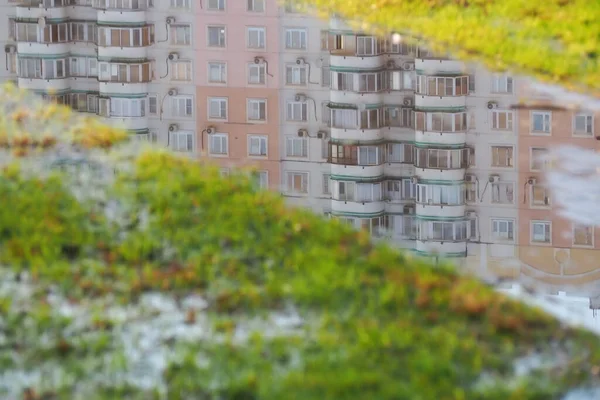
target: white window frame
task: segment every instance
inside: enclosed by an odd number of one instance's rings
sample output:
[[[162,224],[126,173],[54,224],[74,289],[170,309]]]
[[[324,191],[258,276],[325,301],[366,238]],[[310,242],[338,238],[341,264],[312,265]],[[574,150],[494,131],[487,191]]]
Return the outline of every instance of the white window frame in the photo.
[[[534,185],[529,185],[530,205],[531,207],[540,208],[546,208],[551,207],[552,202],[550,193],[550,189],[542,184],[538,183]],[[537,201],[534,195],[537,190],[543,191],[543,200]]]
[[[285,49],[306,50],[308,47],[308,32],[306,28],[285,28]],[[297,35],[297,38],[293,37]]]
[[[148,107],[147,114],[150,116],[154,116],[158,115],[159,105],[158,95],[156,94],[149,94],[148,97]]]
[[[209,61],[207,64],[207,79],[208,83],[213,84],[227,84],[227,63],[222,61]],[[217,69],[220,76],[220,80],[212,80],[211,70],[214,68]]]
[[[228,98],[224,97],[208,97],[207,104],[207,115],[209,120],[228,120]],[[213,103],[218,103],[219,110],[217,115],[212,113],[213,107]],[[223,106],[224,103],[224,108]]]
[[[545,170],[547,166],[548,162],[547,160],[543,160],[539,159],[549,152],[546,148],[536,147],[530,147],[530,171],[537,172]],[[538,155],[537,152],[544,153]],[[539,163],[539,169],[537,167]]]
[[[226,0],[205,0],[206,2],[206,7],[208,11],[215,11],[220,12],[225,11],[226,7]]]
[[[515,150],[514,146],[506,145],[492,145],[490,153],[491,154],[490,165],[493,168],[498,168],[513,169],[515,166],[515,159],[514,161],[515,154]],[[494,162],[496,158],[495,152],[501,149],[510,149],[510,154],[507,150],[507,154],[505,160],[507,165],[495,165]],[[500,160],[500,155],[498,155],[498,160]]]
[[[193,42],[193,29],[191,24],[174,24],[169,26],[169,41],[170,45],[177,46],[191,46]]]
[[[209,150],[209,154],[212,156],[228,156],[229,152],[229,138],[227,133],[214,133],[209,135],[208,134]]]
[[[208,48],[227,48],[227,31],[226,26],[222,25],[208,25],[206,29],[206,44]],[[218,32],[218,42],[212,45],[210,41],[211,37],[211,31],[212,29],[222,30],[223,34],[221,40],[221,31]]]
[[[514,94],[514,81],[512,77],[506,74],[497,73],[492,75],[491,89],[491,93],[498,94]]]
[[[544,111],[534,110],[530,112],[530,133],[536,135],[551,135],[552,131],[552,111]],[[542,129],[540,130],[535,129],[535,118],[542,118]]]
[[[543,244],[552,245],[552,221],[534,220],[530,221],[530,242],[533,244]],[[544,240],[539,240],[540,236],[536,236],[535,229],[536,231],[536,227],[543,227],[543,231]],[[545,240],[547,236],[548,240]]]
[[[169,142],[169,146],[173,151],[184,152],[194,152],[195,144],[195,136],[193,131],[178,130],[178,131],[168,133],[170,134]],[[182,146],[181,140],[185,141]]]
[[[490,129],[494,130],[503,131],[514,131],[514,112],[511,110],[493,110],[490,117],[492,121]],[[500,127],[500,117],[501,113],[505,115],[505,119],[506,127]]]
[[[325,174],[322,174],[322,194],[325,195],[331,195],[331,187],[332,183],[331,176],[330,174],[323,173]]]
[[[288,101],[286,104],[286,121],[308,121],[308,103],[306,102]]]
[[[171,61],[171,65],[170,67],[172,72],[170,75],[172,81],[180,81],[191,82],[193,79],[193,64],[192,60],[179,60],[175,61]],[[183,70],[183,76],[180,76],[180,66]]]
[[[173,117],[190,118],[194,117],[194,100],[193,96],[189,95],[179,95],[171,98],[171,114]]]
[[[253,122],[267,122],[267,113],[268,113],[267,109],[268,102],[267,104],[267,99],[261,98],[247,98],[247,120]],[[260,115],[261,113],[261,107],[263,110],[265,115]],[[259,114],[255,116],[255,112]]]
[[[285,171],[285,189],[286,193],[293,195],[309,195],[309,183],[310,177],[308,172],[294,171]],[[300,179],[300,190],[295,189],[295,181],[296,177]]]
[[[515,192],[515,182],[509,182],[501,181],[499,182],[495,182],[490,184],[491,196],[491,203],[495,205],[514,205],[516,193]]]
[[[291,158],[307,158],[309,153],[308,144],[309,144],[308,140],[305,136],[301,137],[294,135],[287,135],[285,139],[285,156]]]
[[[268,154],[268,135],[263,135],[249,134],[248,137],[248,155],[254,157],[266,157]]]
[[[491,218],[490,223],[490,228],[491,238],[495,241],[509,242],[513,242],[516,240],[515,221],[514,219],[498,218]],[[501,225],[506,225],[506,233],[501,232]]]
[[[594,137],[594,114],[588,114],[578,113],[573,116],[573,136]],[[583,125],[585,125],[584,130],[578,130],[577,127],[578,123],[578,119],[583,119]]]
[[[246,28],[246,49],[266,49],[266,28],[257,26],[250,26]],[[251,43],[254,35],[257,43]]]
[[[175,9],[191,10],[191,0],[170,0],[170,8]]]
[[[248,84],[253,85],[266,85],[266,65],[262,63],[261,64],[249,63],[247,66],[247,75],[248,73],[247,80]]]
[[[269,188],[269,172],[266,170],[260,170],[262,171],[258,171],[258,184],[260,189],[265,190]]]
[[[265,0],[247,0],[247,10],[248,12],[259,13],[264,13],[265,11]],[[257,8],[257,5],[261,5],[259,6]]]
[[[286,80],[286,85],[297,86],[306,86],[307,82],[307,74],[308,68],[304,65],[300,65],[290,64],[286,66],[285,78]]]

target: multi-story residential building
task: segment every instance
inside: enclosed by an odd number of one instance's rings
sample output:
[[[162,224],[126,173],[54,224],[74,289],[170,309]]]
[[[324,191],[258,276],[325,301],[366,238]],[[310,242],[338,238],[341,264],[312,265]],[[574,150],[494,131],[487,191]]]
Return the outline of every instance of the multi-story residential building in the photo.
[[[32,0],[10,1],[11,10],[4,0],[3,7],[9,17],[4,29],[8,30],[8,42],[4,45],[8,63],[10,56],[17,55],[18,86],[40,93],[45,97],[83,112],[97,114],[125,127],[139,138],[151,138],[175,149],[194,149],[196,123],[194,79],[192,65],[195,54],[192,45],[192,26],[195,19],[191,1],[113,0]]]
[[[596,149],[599,123],[593,115],[572,113],[541,106],[535,110],[514,108],[518,98],[535,96],[520,79],[429,53],[427,49],[393,34],[383,38],[355,31],[336,17],[326,22],[298,12],[291,6],[279,7],[277,0],[206,0],[201,3],[189,0],[0,0],[0,7],[8,19],[0,37],[5,47],[6,65],[0,79],[18,78],[18,84],[83,112],[94,113],[127,127],[137,138],[153,140],[176,151],[218,163],[225,171],[234,166],[255,165],[262,186],[280,190],[290,204],[308,207],[342,220],[426,257],[451,257],[460,265],[476,272],[544,283],[550,292],[564,290],[596,296],[595,282],[600,282],[594,259],[600,249],[593,227],[574,226],[558,217],[541,175],[545,164],[539,158],[550,146],[570,143]]]

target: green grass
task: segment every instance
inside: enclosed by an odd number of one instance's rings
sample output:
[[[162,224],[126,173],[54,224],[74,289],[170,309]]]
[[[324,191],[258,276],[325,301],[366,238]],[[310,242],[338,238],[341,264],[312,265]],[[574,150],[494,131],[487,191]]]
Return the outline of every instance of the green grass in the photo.
[[[60,109],[69,125],[52,132],[56,143],[41,152],[24,151],[14,144],[6,145],[3,155],[20,150],[0,171],[0,304],[0,325],[4,340],[0,344],[0,369],[9,375],[0,378],[0,397],[10,399],[24,396],[99,399],[258,399],[262,400],[421,399],[558,399],[570,389],[595,382],[600,364],[600,341],[590,333],[566,327],[542,312],[511,300],[470,277],[460,276],[448,266],[434,266],[370,240],[368,234],[354,231],[340,222],[286,207],[278,194],[261,191],[245,171],[222,179],[218,169],[149,148],[135,154],[116,131],[105,127],[103,150],[87,149],[85,155],[107,173],[94,178],[102,196],[86,196],[76,191],[78,171],[48,169],[46,154],[52,154],[55,145],[73,142],[67,128],[75,117]],[[551,359],[564,352],[564,358],[517,377],[514,370],[515,360],[534,354]],[[130,167],[112,171],[111,160],[131,158]],[[26,371],[31,380],[23,384],[11,377]],[[31,116],[43,109],[33,104]],[[287,324],[283,317],[297,319]]]

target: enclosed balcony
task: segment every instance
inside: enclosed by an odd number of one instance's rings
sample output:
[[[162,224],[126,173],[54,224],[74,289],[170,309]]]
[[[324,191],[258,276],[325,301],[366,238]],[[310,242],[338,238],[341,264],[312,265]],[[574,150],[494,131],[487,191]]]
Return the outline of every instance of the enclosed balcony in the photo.
[[[360,68],[371,69],[383,67],[385,50],[385,41],[375,36],[353,35],[349,35],[346,33],[330,33],[327,38],[327,47],[330,51],[330,65],[337,67]]]
[[[383,139],[383,135],[382,130],[385,126],[385,120],[384,109],[381,104],[367,105],[362,104],[360,105],[346,104],[330,102],[328,106],[331,112],[330,118],[331,134],[332,139],[356,141],[377,141]]]
[[[417,232],[417,239],[416,250],[423,253],[446,255],[457,255],[461,253],[466,253],[466,243],[469,239],[470,221],[462,217],[454,219],[440,220],[425,217],[417,216],[416,222]]]
[[[450,109],[464,107],[466,106],[466,97],[469,92],[469,76],[440,76],[418,75],[416,80],[415,101],[416,108],[446,108]]]
[[[466,147],[454,149],[442,148],[421,147],[417,144],[415,152],[415,172],[419,178],[427,180],[462,181],[464,178],[464,170],[469,166],[470,149]]]
[[[383,192],[383,182],[379,181],[374,181],[373,179],[361,181],[339,180],[334,176],[332,179],[333,188],[332,195],[332,210],[340,212],[346,212],[350,213],[354,212],[367,213],[379,213],[384,211],[385,207]]]
[[[458,145],[466,142],[466,133],[468,129],[468,115],[466,111],[454,112],[430,111],[432,112],[416,111],[414,113],[416,135],[415,140],[422,143],[433,143],[445,145]]]
[[[331,142],[330,140],[328,161],[331,165],[331,171],[332,175],[360,178],[371,177],[378,177],[383,175],[383,165],[385,146],[379,142],[368,144],[342,144],[344,143],[333,139]]]
[[[25,88],[31,90],[54,90],[58,91],[68,89],[70,85],[68,66],[69,68],[68,58],[45,58],[23,55],[19,55],[18,66],[18,81],[19,87]]]
[[[416,213],[421,216],[438,217],[459,217],[464,215],[465,199],[465,186],[463,182],[456,182],[422,181],[417,184],[416,197],[416,204],[417,206]]]
[[[66,19],[68,16],[68,7],[73,5],[73,0],[24,0],[19,3],[16,8],[16,14],[17,18],[30,19],[38,20],[42,24],[47,20],[53,20]]]
[[[140,59],[146,57],[146,51],[148,47],[154,44],[155,40],[154,29],[154,24],[134,27],[118,26],[98,26],[98,52],[99,58],[105,57],[110,58],[125,58]]]
[[[108,93],[140,93],[148,91],[146,83],[151,82],[152,78],[152,63],[148,60],[144,59],[133,61],[126,59],[114,59],[110,61],[99,61],[99,72],[98,79],[100,82],[100,91]]]

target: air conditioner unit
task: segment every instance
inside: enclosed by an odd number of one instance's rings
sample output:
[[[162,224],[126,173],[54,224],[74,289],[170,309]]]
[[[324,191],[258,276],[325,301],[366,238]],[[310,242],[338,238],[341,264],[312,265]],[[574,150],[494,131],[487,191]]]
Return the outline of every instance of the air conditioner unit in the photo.
[[[405,98],[403,102],[404,106],[411,107],[413,104],[413,99],[411,98]]]
[[[17,47],[13,45],[6,45],[5,48],[5,53],[13,54],[16,53]]]
[[[495,183],[499,182],[500,178],[500,176],[496,174],[494,174],[489,176],[489,182],[491,183]]]
[[[411,71],[414,70],[414,63],[409,62],[405,62],[402,66],[402,69],[407,71]]]
[[[168,57],[169,60],[172,61],[177,61],[179,58],[179,54],[177,53],[170,53]]]
[[[174,132],[179,130],[179,128],[177,124],[170,124],[168,130],[169,128],[169,132]]]
[[[176,21],[175,17],[174,17],[171,16],[166,18],[166,24],[169,25],[174,24]]]
[[[530,185],[535,185],[537,183],[537,179],[534,177],[530,177],[529,179],[528,177],[527,184]]]
[[[213,126],[208,126],[206,129],[207,134],[210,135],[215,133],[216,132],[216,128]]]
[[[487,104],[487,108],[489,109],[493,109],[498,108],[498,103],[495,101],[489,101]]]
[[[403,213],[406,214],[414,214],[415,208],[414,210],[414,206],[408,205],[403,207]]]
[[[317,134],[317,138],[321,139],[326,138],[327,138],[327,132],[325,131],[318,131]]]
[[[302,65],[306,64],[306,62],[304,58],[303,58],[300,57],[296,59],[296,64],[298,65]]]
[[[302,93],[297,93],[294,98],[296,102],[306,101],[306,95]]]
[[[474,211],[467,211],[466,213],[466,217],[469,218],[475,218],[477,215],[478,214]]]
[[[390,68],[396,68],[396,64],[394,60],[389,60],[387,63],[387,67]]]
[[[468,182],[476,182],[477,178],[475,175],[468,174],[466,175],[465,176],[465,181]]]
[[[417,184],[418,182],[418,178],[417,176],[413,176],[412,178],[411,176],[411,181],[413,184]]]
[[[178,94],[178,90],[174,88],[170,88],[172,89],[169,89],[168,94],[170,96],[176,96]]]
[[[307,130],[303,129],[299,129],[297,133],[298,137],[302,137],[307,136],[308,133]]]
[[[42,28],[46,26],[46,17],[42,17],[44,16],[38,18],[38,23],[39,27],[43,27]]]
[[[265,62],[264,58],[262,57],[257,57],[259,56],[255,57],[254,58],[254,64],[260,64]]]

